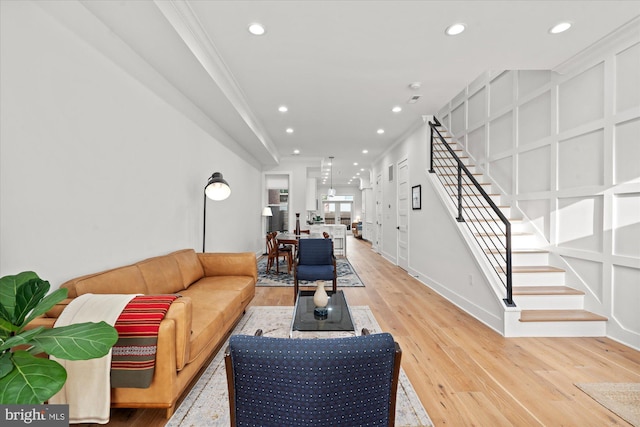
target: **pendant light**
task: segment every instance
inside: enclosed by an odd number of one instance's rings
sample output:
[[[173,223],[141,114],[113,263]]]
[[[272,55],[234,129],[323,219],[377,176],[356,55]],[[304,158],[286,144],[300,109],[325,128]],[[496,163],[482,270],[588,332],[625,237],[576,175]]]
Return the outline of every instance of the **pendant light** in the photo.
[[[331,160],[330,165],[330,187],[328,191],[328,195],[329,197],[333,197],[336,195],[336,191],[334,187],[333,189],[332,179],[332,175],[333,161],[334,157],[330,155],[329,159]]]

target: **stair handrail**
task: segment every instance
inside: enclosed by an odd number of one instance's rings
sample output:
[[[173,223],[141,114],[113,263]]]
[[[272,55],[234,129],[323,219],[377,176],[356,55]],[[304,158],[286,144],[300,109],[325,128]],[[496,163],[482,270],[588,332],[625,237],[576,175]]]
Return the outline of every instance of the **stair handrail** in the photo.
[[[462,174],[463,170],[467,177],[479,192],[505,226],[505,256],[506,294],[506,298],[503,300],[507,306],[512,307],[516,306],[513,300],[512,265],[511,242],[511,226],[510,222],[486,192],[450,146],[437,128],[442,125],[434,114],[433,121],[429,123],[431,133],[430,142],[430,166],[429,173],[435,173],[433,166],[433,154],[434,130],[440,141],[445,147],[454,159],[457,165],[457,201],[458,217],[455,219],[459,222],[465,222],[462,212]]]

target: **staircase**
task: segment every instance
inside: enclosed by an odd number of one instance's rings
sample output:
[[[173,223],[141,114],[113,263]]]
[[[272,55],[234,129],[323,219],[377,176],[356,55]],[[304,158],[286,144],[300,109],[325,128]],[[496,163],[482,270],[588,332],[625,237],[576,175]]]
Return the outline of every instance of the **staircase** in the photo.
[[[502,196],[493,191],[492,185],[484,175],[478,172],[476,167],[470,163],[470,159],[443,126],[436,120],[432,127],[433,131],[432,152],[432,170],[437,176],[462,218],[467,224],[476,240],[467,242],[478,246],[486,258],[478,261],[490,264],[490,268],[484,271],[493,271],[506,285],[507,268],[504,262],[507,258],[507,249],[505,245],[505,232],[503,224],[487,215],[489,203],[481,197],[481,193],[471,181],[463,181],[459,174],[458,159],[465,166],[499,210],[510,222],[511,289],[514,308],[505,307],[504,336],[605,336],[607,318],[584,310],[584,292],[565,285],[565,270],[550,264],[550,253],[545,249],[548,245],[527,220],[513,217],[513,209],[502,202]],[[449,144],[450,151],[442,140]]]

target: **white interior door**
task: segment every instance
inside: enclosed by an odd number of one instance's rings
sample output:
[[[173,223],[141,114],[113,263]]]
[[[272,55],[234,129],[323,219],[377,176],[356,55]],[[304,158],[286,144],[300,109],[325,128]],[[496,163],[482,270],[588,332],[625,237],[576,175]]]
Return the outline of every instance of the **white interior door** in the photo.
[[[408,160],[404,159],[398,163],[397,167],[398,173],[398,193],[397,191],[398,203],[397,240],[398,246],[397,250],[398,256],[398,266],[408,271],[408,215],[410,195],[408,165]]]

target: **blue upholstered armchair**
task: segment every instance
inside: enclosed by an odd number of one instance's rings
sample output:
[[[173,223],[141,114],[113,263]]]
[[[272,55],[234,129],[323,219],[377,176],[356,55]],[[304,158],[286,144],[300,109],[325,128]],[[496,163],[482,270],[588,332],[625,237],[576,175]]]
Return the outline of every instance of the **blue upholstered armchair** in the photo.
[[[347,338],[305,339],[270,338],[259,336],[236,335],[231,336],[225,357],[229,394],[231,426],[283,427],[288,426],[312,427],[363,426],[393,426],[395,422],[395,405],[401,355],[400,347],[388,332]]]
[[[300,239],[298,243],[298,248],[294,265],[294,298],[297,298],[299,286],[299,280],[313,281],[322,280],[331,280],[333,283],[333,291],[337,291],[337,275],[336,260],[334,255],[332,239]]]

